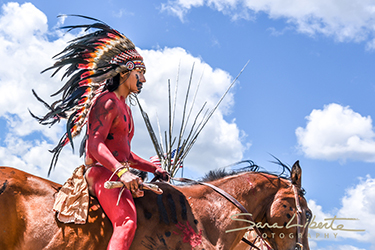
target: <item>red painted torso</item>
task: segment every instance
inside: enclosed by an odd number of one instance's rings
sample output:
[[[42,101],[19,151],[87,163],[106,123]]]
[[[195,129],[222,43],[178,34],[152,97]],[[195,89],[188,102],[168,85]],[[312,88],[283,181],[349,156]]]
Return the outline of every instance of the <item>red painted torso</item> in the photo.
[[[110,158],[114,157],[118,162],[125,162],[129,160],[131,153],[131,143],[134,133],[134,125],[130,109],[123,98],[119,99],[114,92],[105,92],[100,95],[93,105],[88,120],[88,139],[86,145],[86,158],[85,160],[86,164],[90,164],[98,162],[104,165],[106,165],[105,161],[113,161],[103,158]],[[107,155],[101,149],[98,156],[91,148],[99,147],[102,141],[108,149],[111,155]],[[112,168],[114,166],[105,166],[108,168]],[[95,146],[93,147],[88,147],[88,145]]]

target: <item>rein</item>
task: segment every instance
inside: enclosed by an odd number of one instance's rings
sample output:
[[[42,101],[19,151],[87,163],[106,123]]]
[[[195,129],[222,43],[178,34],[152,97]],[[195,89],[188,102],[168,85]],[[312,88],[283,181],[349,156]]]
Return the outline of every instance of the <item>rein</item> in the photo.
[[[239,202],[232,196],[223,190],[211,184],[197,181],[186,178],[171,178],[174,180],[187,183],[187,182],[191,182],[209,187],[221,195],[241,210],[241,212],[245,214],[246,219],[251,220],[249,221],[254,221],[254,220],[251,215],[241,203]],[[243,237],[242,240],[253,248],[260,250],[254,243],[259,237],[266,246],[268,250],[272,250],[272,248],[267,241],[266,241],[261,237],[261,233],[257,227],[253,228],[257,234],[257,236],[253,244],[252,242]]]
[[[209,183],[201,182],[186,178],[170,178],[173,180],[186,183],[193,183],[209,187],[221,195],[233,204],[238,208],[239,208],[246,218],[247,219],[254,222],[254,220],[250,213],[246,209],[243,205],[232,196],[223,190]],[[253,228],[257,235],[253,243],[243,237],[241,240],[252,247],[250,248],[254,248],[258,250],[262,250],[254,244],[259,239],[261,240],[261,244],[266,246],[268,250],[273,250],[269,243],[262,238],[260,230],[256,227]],[[292,185],[293,193],[294,191],[296,205],[297,215],[297,224],[302,226],[302,211],[299,200],[297,187],[294,185]],[[304,234],[306,228],[303,229],[303,231],[299,225],[297,228],[297,239],[296,243],[295,250],[303,250],[302,238],[298,237]],[[151,182],[153,182],[159,179],[159,176],[155,176]],[[154,187],[148,190],[150,190],[155,192]],[[123,185],[120,181],[119,184]],[[120,195],[119,198],[120,200]]]
[[[211,184],[197,181],[191,179],[185,178],[171,178],[174,180],[181,182],[191,182],[209,187],[221,195],[241,210],[242,213],[244,213],[246,218],[251,221],[255,221],[254,220],[251,215],[241,203],[239,202],[232,196],[223,190]],[[251,246],[250,250],[255,247],[257,250],[262,250],[254,245],[258,238],[260,238],[262,245],[265,244],[268,250],[272,250],[273,249],[268,242],[264,240],[261,236],[262,235],[260,231],[257,227],[254,227],[255,233],[256,231],[257,236],[253,242],[251,242],[244,237],[243,236],[242,241]],[[297,212],[297,224],[301,225],[302,221],[301,214],[302,216],[302,211],[299,200],[297,187],[294,184],[292,187],[294,192]],[[297,228],[297,240],[295,248],[297,250],[303,250],[302,238],[298,237],[304,234],[305,228],[302,230],[299,225]]]

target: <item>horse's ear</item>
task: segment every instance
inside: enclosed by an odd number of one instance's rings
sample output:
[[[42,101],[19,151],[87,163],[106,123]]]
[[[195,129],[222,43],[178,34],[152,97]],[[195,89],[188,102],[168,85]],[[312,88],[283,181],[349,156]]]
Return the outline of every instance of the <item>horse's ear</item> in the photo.
[[[301,168],[299,164],[299,161],[296,161],[293,166],[291,172],[291,178],[292,184],[296,185],[297,187],[301,187],[301,176],[302,172]]]

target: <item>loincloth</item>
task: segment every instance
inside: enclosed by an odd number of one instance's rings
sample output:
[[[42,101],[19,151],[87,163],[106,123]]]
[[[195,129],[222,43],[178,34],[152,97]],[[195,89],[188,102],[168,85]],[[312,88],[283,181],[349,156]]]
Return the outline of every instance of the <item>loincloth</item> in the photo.
[[[61,222],[66,223],[85,224],[87,219],[88,214],[89,202],[89,194],[88,185],[84,175],[85,171],[85,166],[81,165],[75,169],[71,177],[64,184],[56,195],[55,202],[53,207],[53,211],[57,212],[57,219]]]

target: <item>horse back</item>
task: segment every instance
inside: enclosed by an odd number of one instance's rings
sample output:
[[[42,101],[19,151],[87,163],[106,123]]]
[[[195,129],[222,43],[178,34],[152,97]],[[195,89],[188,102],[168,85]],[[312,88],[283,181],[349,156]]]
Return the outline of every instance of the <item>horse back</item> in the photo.
[[[106,249],[113,231],[111,223],[104,213],[96,199],[90,196],[90,202],[87,223],[82,225],[74,224],[65,224],[58,221],[52,209],[56,195],[61,185],[16,169],[7,167],[0,167],[0,250],[21,250],[83,249],[102,250]],[[157,195],[146,189],[144,197],[135,199],[137,210],[137,231],[131,249],[151,249],[180,250],[209,248],[204,246],[206,236],[203,227],[202,220],[196,216],[201,208],[197,207],[194,212],[188,201],[195,194],[171,185],[163,183],[155,183],[165,192],[161,195]]]
[[[0,167],[0,249],[6,250],[27,249],[33,250],[38,249],[105,249],[112,232],[111,225],[109,221],[101,210],[97,201],[93,197],[90,201],[90,208],[88,221],[85,225],[64,224],[57,221],[55,214],[52,210],[55,195],[61,186],[58,184],[13,168],[5,167]]]
[[[192,198],[191,188],[183,188],[165,183],[155,182],[164,192],[160,196],[145,189],[144,197],[135,199],[137,211],[137,230],[132,244],[130,249],[133,250],[143,249],[148,250],[154,249],[171,250],[212,249],[212,247],[204,247],[205,243],[205,234],[201,218],[196,214],[201,214],[194,211],[189,203],[189,199]],[[202,211],[202,208],[197,209]]]
[[[53,185],[43,185],[47,188],[42,188],[43,183],[40,183],[39,177],[32,177],[25,173],[13,168],[0,167],[0,174],[0,226],[0,249],[15,249],[20,248],[26,237],[25,233],[30,225],[28,218],[33,215],[29,212],[35,209],[36,216],[41,216],[45,215],[44,205],[50,203],[50,199],[53,199]],[[58,188],[55,184],[54,188]],[[43,195],[43,199],[39,198]],[[31,208],[29,211],[27,208]]]

